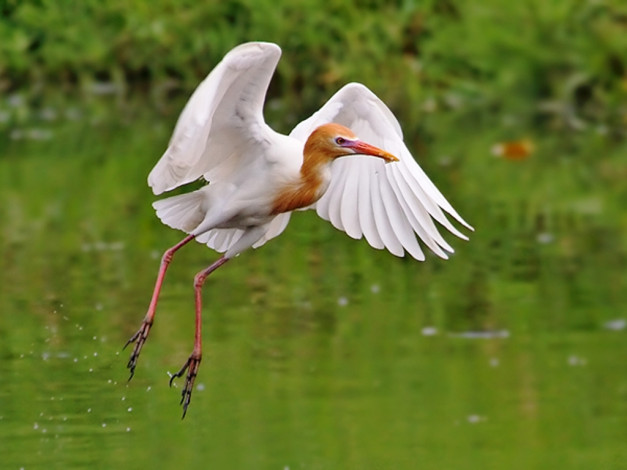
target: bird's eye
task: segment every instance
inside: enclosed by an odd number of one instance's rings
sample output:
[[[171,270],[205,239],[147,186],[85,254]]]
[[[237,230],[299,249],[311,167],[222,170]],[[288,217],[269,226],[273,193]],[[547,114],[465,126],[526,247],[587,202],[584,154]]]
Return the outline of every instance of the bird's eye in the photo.
[[[346,143],[346,139],[342,137],[338,137],[335,139],[335,143],[340,146],[345,144]]]

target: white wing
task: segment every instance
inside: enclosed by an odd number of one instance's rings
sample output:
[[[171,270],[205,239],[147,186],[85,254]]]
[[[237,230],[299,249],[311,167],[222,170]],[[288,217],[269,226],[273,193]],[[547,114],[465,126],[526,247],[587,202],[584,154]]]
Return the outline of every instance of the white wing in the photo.
[[[271,152],[274,146],[285,144],[287,137],[279,135],[266,125],[263,118],[263,105],[268,86],[281,54],[280,48],[276,44],[257,42],[242,44],[230,51],[197,88],[190,98],[179,118],[167,150],[148,176],[148,182],[156,195],[203,177],[210,182],[228,183],[229,187],[245,186],[251,174],[259,174],[259,170],[272,164],[278,157]],[[199,190],[194,192],[168,198],[155,202],[154,206],[160,219],[169,226],[189,232],[203,220],[207,212],[205,191]],[[196,240],[220,252],[226,252],[234,247],[246,234],[245,230],[238,228],[214,228],[197,236]],[[282,232],[289,221],[290,214],[279,214],[258,230],[262,237],[251,241],[254,247],[259,247]],[[220,201],[214,201],[220,211]]]
[[[269,43],[246,43],[231,50],[198,87],[191,97],[180,116],[167,150],[148,176],[148,182],[154,193],[159,194],[195,180],[203,176],[209,180],[217,173],[223,178],[235,173],[248,162],[242,160],[257,154],[245,150],[268,141],[274,133],[263,121],[263,104],[268,86],[281,54],[281,50],[277,45]]]
[[[434,253],[443,258],[448,258],[445,250],[452,253],[453,249],[442,237],[435,226],[433,219],[460,238],[468,239],[454,227],[443,213],[446,212],[460,223],[472,230],[447,201],[416,162],[404,143],[400,125],[392,113],[382,101],[365,86],[352,82],[339,90],[319,111],[295,127],[290,135],[304,142],[314,129],[323,123],[336,122],[349,128],[361,139],[394,154],[401,161],[387,164],[380,159],[358,156],[340,158],[333,163],[330,186],[320,200],[312,206],[322,218],[328,220],[337,228],[358,239],[364,236],[371,246],[378,249],[385,248],[395,255],[403,257],[405,250],[418,260],[424,260],[424,255],[416,239],[416,234]]]

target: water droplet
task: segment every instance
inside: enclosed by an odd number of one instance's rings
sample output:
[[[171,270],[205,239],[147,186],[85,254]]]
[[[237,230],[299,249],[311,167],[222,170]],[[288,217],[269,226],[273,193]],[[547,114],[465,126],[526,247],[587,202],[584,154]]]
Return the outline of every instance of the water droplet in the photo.
[[[587,364],[587,360],[584,358],[580,357],[576,355],[570,355],[567,361],[570,366],[575,367],[580,366],[584,366]]]
[[[467,416],[467,421],[472,424],[475,424],[480,422],[485,421],[486,418],[482,416],[474,414]]]
[[[611,320],[603,324],[603,328],[614,331],[619,331],[625,329],[627,326],[627,320],[625,319],[619,318],[621,319],[617,319]]]
[[[543,233],[539,233],[536,238],[538,243],[543,244],[548,244],[554,241],[554,235],[550,233],[544,232]]]
[[[438,331],[436,327],[432,326],[428,326],[422,328],[421,332],[423,336],[432,336],[437,335]]]

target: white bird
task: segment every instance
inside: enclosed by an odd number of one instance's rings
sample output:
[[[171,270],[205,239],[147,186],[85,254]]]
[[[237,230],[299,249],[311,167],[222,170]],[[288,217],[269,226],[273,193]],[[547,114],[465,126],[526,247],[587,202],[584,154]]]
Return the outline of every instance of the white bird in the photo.
[[[266,124],[263,117],[263,102],[282,50],[273,43],[254,42],[240,45],[229,52],[193,93],[180,116],[166,151],[148,176],[148,183],[156,195],[202,178],[209,183],[196,191],[156,201],[153,205],[162,222],[189,235],[164,253],[150,305],[140,328],[126,344],[135,343],[128,365],[132,379],[140,352],[153,323],[158,298],[167,268],[176,251],[193,239],[223,254],[218,260],[195,276],[195,338],[193,351],[184,365],[170,380],[187,373],[181,399],[185,416],[201,359],[201,287],[210,273],[246,249],[259,247],[283,232],[294,209],[315,209],[318,215],[355,239],[365,238],[371,246],[402,257],[406,252],[419,261],[425,258],[416,236],[437,255],[444,258],[453,250],[438,232],[434,220],[461,239],[468,239],[450,223],[445,213],[472,230],[447,201],[415,161],[403,141],[403,135],[397,119],[381,100],[362,84],[351,83],[343,87],[317,112],[294,128],[288,136],[277,133]]]

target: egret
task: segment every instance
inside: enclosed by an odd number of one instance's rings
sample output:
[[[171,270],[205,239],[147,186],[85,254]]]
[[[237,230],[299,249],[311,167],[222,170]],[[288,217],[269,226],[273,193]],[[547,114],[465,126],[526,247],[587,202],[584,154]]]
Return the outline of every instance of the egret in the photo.
[[[418,165],[405,145],[399,123],[387,106],[363,84],[351,83],[343,87],[316,113],[296,126],[289,135],[278,134],[263,120],[263,104],[270,81],[281,55],[281,49],[273,43],[254,42],[243,44],[232,49],[196,89],[181,113],[166,151],[148,176],[148,184],[157,195],[202,178],[209,183],[197,190],[156,201],[152,204],[163,224],[188,233],[181,241],[164,252],[149,307],[139,329],[125,344],[135,343],[127,365],[132,379],[143,346],[152,327],[159,296],[167,269],[177,251],[192,240],[205,244],[223,255],[194,277],[195,305],[195,335],[192,353],[180,370],[172,375],[170,381],[186,375],[180,399],[185,417],[202,356],[201,337],[201,289],[207,277],[222,265],[248,248],[256,248],[282,233],[294,210],[315,209],[318,215],[355,239],[365,238],[372,247],[387,250],[398,257],[407,253],[417,260],[425,258],[416,236],[438,256],[445,258],[453,249],[438,232],[434,220],[458,237],[467,239],[447,218],[446,213],[468,229],[473,230],[451,206]]]

